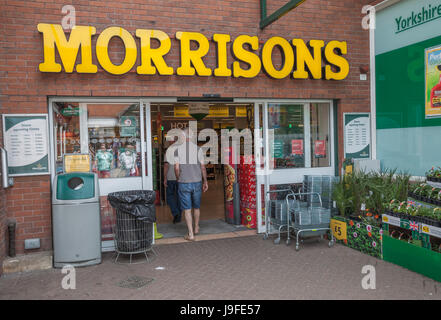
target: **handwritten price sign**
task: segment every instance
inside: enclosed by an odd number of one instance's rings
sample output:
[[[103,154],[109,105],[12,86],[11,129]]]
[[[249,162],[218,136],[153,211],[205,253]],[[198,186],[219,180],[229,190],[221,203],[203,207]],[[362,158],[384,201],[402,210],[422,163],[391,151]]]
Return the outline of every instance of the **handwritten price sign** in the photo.
[[[340,220],[331,219],[331,224],[330,222],[331,229],[335,238],[339,240],[346,240],[347,238],[347,226],[346,222],[338,221]]]

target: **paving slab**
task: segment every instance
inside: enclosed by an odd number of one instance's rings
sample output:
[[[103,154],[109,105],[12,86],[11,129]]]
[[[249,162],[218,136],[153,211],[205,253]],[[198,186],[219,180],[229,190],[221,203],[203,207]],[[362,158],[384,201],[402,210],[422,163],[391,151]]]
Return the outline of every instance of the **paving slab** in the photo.
[[[441,283],[435,281],[401,267],[366,255],[344,246],[336,245],[332,248],[328,248],[327,241],[305,241],[299,252],[295,252],[295,245],[275,244],[270,240],[263,240],[261,235],[253,235],[241,237],[161,245],[154,246],[158,256],[148,263],[136,264],[115,264],[112,253],[104,253],[103,262],[99,265],[75,269],[75,289],[62,289],[63,278],[68,274],[63,274],[60,269],[54,269],[2,275],[0,279],[0,299],[145,299],[149,300],[176,299],[204,300],[225,299],[243,300],[248,299],[441,299]],[[362,268],[366,265],[374,266],[376,275],[375,289],[366,290],[362,288]]]

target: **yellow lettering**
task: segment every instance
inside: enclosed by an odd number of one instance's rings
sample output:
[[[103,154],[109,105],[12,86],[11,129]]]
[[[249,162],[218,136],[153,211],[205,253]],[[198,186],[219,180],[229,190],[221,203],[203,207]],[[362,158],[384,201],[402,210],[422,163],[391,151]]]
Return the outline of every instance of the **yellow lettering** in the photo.
[[[241,69],[240,62],[236,61],[233,64],[233,77],[239,77],[252,78],[258,75],[261,69],[261,62],[259,58],[256,54],[246,50],[243,47],[244,44],[249,44],[252,50],[258,50],[259,45],[257,36],[252,37],[247,35],[240,35],[234,40],[233,45],[233,53],[236,58],[248,64],[250,68],[246,69]]]
[[[307,67],[313,79],[322,79],[322,59],[321,50],[324,46],[324,41],[320,40],[310,40],[309,45],[313,50],[313,56],[305,43],[302,39],[293,39],[292,42],[296,49],[296,64],[297,68],[294,72],[292,77],[302,79],[307,79],[309,75],[305,67]]]
[[[112,74],[119,75],[126,73],[133,67],[136,61],[137,56],[137,52],[136,43],[134,39],[130,33],[126,30],[120,27],[109,27],[104,30],[99,36],[97,40],[96,47],[96,52],[97,58],[99,62],[103,69]],[[125,48],[125,57],[123,62],[119,65],[115,65],[112,63],[108,54],[108,46],[110,39],[115,36],[119,37],[123,41]]]
[[[344,42],[336,41],[330,41],[327,45],[324,51],[326,61],[330,64],[335,66],[339,68],[339,72],[333,72],[331,65],[326,65],[325,68],[326,80],[342,80],[346,78],[349,73],[349,64],[347,60],[341,56],[347,54],[347,43],[343,41]],[[336,54],[335,49],[338,49],[340,52],[340,54]]]
[[[286,39],[279,37],[271,37],[264,45],[262,51],[262,63],[265,70],[269,76],[276,79],[280,79],[284,78],[290,74],[293,68],[294,64],[294,56],[293,49],[290,43]],[[275,46],[279,46],[282,51],[282,61],[283,67],[278,71],[274,66],[272,59],[272,53]]]
[[[217,76],[224,76],[226,77],[231,76],[232,72],[230,71],[232,70],[227,67],[227,43],[230,42],[230,35],[222,34],[214,34],[213,37],[213,41],[217,43],[217,67],[214,71],[214,75]]]
[[[76,66],[76,71],[79,73],[97,73],[97,66],[92,64],[92,57],[91,38],[96,32],[95,27],[85,26],[75,26],[72,30],[70,34],[69,40],[67,40],[61,25],[49,24],[40,23],[37,27],[38,31],[43,33],[44,47],[44,62],[39,64],[39,70],[42,72],[61,72],[61,65],[55,62],[55,47],[57,47],[61,61],[63,65],[65,72],[72,74],[79,49],[81,45],[81,63]]]
[[[140,38],[141,54],[141,65],[137,67],[137,74],[145,74],[152,75],[156,74],[156,69],[160,75],[173,75],[173,68],[168,66],[165,61],[164,57],[170,50],[171,46],[171,42],[169,36],[165,32],[158,30],[154,30],[136,29],[136,36]],[[159,47],[154,49],[151,48],[151,38],[157,39],[160,43]],[[152,62],[154,65],[153,67]]]
[[[181,66],[177,70],[177,75],[186,75],[190,76],[195,74],[196,71],[199,76],[210,76],[212,73],[211,69],[207,68],[204,64],[202,57],[208,53],[209,49],[209,42],[207,38],[200,33],[192,32],[176,32],[176,38],[180,40],[181,46],[180,45],[181,53]],[[199,46],[196,50],[191,50],[190,45],[192,40],[193,41],[197,42]]]

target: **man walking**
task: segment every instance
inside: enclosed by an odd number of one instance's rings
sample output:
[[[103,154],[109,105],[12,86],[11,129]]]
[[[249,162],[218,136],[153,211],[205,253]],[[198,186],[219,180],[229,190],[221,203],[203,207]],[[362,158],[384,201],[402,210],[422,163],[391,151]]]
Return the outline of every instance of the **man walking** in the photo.
[[[202,192],[206,192],[208,189],[207,176],[202,151],[195,143],[191,142],[191,136],[193,133],[187,128],[184,132],[185,138],[185,142],[178,147],[178,161],[176,161],[174,165],[175,173],[178,183],[178,194],[180,206],[180,209],[183,210],[188,230],[188,234],[183,238],[189,241],[194,241],[196,236],[199,232],[200,207]],[[193,226],[192,209],[194,209],[194,229]]]

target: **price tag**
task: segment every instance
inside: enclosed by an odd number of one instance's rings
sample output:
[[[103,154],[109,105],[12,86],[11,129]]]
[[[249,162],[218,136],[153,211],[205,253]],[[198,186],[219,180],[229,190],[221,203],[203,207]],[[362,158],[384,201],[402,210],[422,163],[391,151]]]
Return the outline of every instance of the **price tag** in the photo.
[[[384,214],[382,216],[382,220],[384,223],[388,223],[388,224],[396,226],[400,226],[400,218],[391,216]]]
[[[422,228],[423,233],[430,234],[430,230],[429,226],[425,225],[423,225]]]
[[[331,224],[330,222],[331,229],[335,238],[339,240],[346,240],[347,238],[347,226],[346,222],[338,221],[340,220],[331,219]]]
[[[436,227],[423,224],[422,225],[422,232],[438,238],[441,238],[441,228]]]

